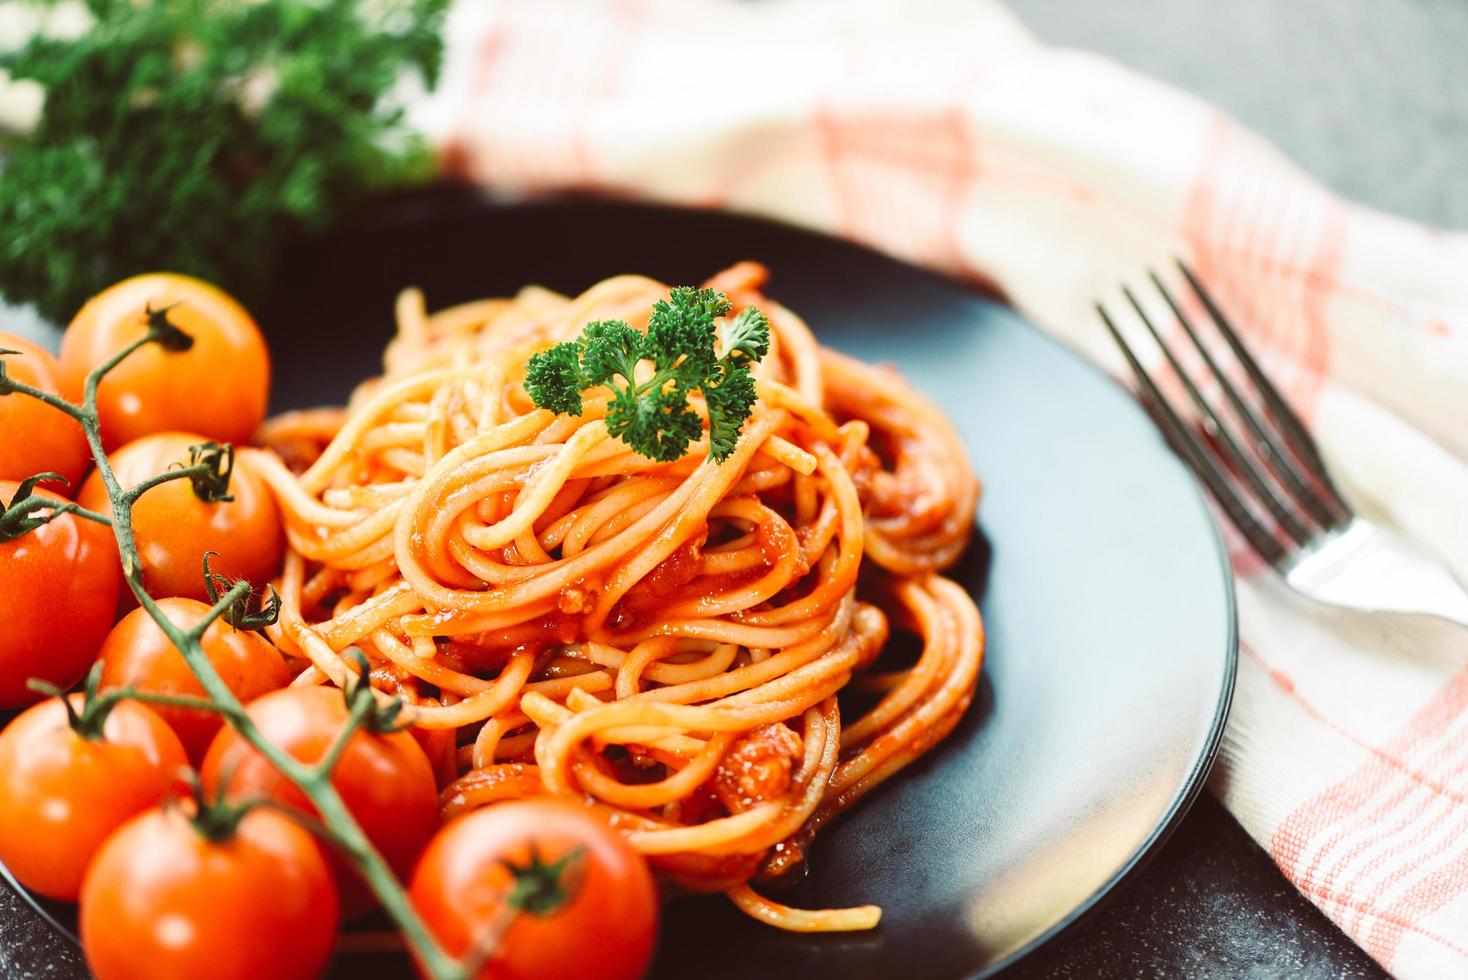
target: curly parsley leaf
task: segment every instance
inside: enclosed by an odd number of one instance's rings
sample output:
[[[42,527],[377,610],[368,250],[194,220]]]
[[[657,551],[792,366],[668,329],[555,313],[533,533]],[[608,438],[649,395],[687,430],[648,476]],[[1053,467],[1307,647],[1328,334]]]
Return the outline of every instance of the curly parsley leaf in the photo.
[[[767,318],[750,306],[726,324],[722,357],[715,351],[719,320],[733,309],[726,296],[714,290],[679,287],[654,305],[645,334],[620,321],[596,321],[588,324],[576,340],[561,343],[530,358],[525,386],[535,404],[560,414],[581,415],[583,391],[602,386],[612,391],[605,422],[608,432],[647,458],[666,463],[679,459],[700,436],[704,423],[688,404],[688,394],[701,390],[707,409],[711,458],[721,463],[736,449],[742,424],[751,414],[758,393],[749,367],[767,354],[771,337]],[[651,370],[639,381],[639,364],[651,361]]]
[[[729,325],[723,345],[727,357],[737,366],[761,360],[768,351],[770,334],[769,324],[763,313],[753,307],[746,307]]]
[[[526,388],[532,393],[537,405],[557,413],[580,417],[583,409],[581,391],[590,385],[580,364],[581,352],[574,344],[560,344],[533,357],[528,365]]]
[[[628,381],[634,380],[637,364],[642,356],[645,342],[644,336],[623,321],[594,321],[584,328],[580,355],[583,362],[583,376],[587,379],[582,388],[605,384],[618,374]],[[570,345],[559,345],[564,348]]]
[[[747,366],[734,366],[726,362],[716,383],[706,384],[703,389],[709,419],[710,451],[715,459],[722,460],[732,453],[736,447],[743,421],[749,416],[757,396],[753,378]]]

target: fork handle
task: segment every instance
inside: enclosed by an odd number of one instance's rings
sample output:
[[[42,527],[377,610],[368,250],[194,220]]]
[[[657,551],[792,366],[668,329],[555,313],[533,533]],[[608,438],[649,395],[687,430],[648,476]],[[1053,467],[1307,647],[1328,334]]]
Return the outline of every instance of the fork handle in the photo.
[[[1401,536],[1357,518],[1318,545],[1298,555],[1281,570],[1290,586],[1317,600],[1349,608],[1377,612],[1419,613],[1437,616],[1468,627],[1468,593],[1441,562]]]

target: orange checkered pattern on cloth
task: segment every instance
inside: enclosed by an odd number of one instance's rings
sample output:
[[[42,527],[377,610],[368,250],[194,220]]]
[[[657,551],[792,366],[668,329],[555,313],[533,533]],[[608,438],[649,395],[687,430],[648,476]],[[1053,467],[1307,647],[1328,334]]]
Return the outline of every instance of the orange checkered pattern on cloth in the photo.
[[[1267,368],[1302,410],[1359,509],[1429,543],[1468,580],[1468,239],[1389,218],[1336,200],[1264,143],[1205,104],[1092,56],[1038,46],[1000,6],[978,0],[835,0],[739,5],[701,0],[624,0],[604,3],[460,1],[451,17],[445,79],[437,94],[412,108],[454,174],[520,194],[576,189],[769,215],[852,238],[953,275],[997,286],[1035,322],[1114,370],[1121,368],[1091,309],[1098,297],[1122,309],[1118,285],[1183,254],[1234,313]],[[1235,708],[1212,787],[1295,885],[1390,970],[1404,977],[1468,976],[1468,640],[1447,628],[1328,611],[1296,598],[1236,545],[1242,652]]]

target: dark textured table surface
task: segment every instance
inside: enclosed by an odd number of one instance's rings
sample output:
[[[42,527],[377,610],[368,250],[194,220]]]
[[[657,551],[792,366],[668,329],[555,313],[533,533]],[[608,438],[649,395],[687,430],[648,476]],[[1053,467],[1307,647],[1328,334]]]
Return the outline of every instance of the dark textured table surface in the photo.
[[[1447,227],[1468,228],[1468,182],[1462,178],[1462,161],[1468,158],[1468,75],[1462,55],[1468,44],[1468,3],[1457,0],[1130,0],[1118,4],[1083,0],[1009,0],[1021,19],[1048,42],[1097,51],[1202,95],[1270,138],[1321,180],[1351,198],[1412,218]],[[1012,973],[1024,977],[1377,977],[1382,972],[1297,893],[1217,802],[1206,795],[1151,863],[1081,927]],[[7,978],[72,978],[82,975],[81,958],[0,885],[0,974]]]

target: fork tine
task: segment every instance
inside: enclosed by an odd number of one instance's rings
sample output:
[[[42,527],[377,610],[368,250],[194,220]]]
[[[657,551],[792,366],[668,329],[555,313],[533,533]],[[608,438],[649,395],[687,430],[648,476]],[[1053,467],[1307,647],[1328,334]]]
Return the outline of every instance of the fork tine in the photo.
[[[1329,475],[1316,444],[1301,420],[1262,371],[1209,293],[1184,262],[1178,259],[1176,264],[1203,305],[1264,403],[1268,412],[1278,427],[1291,450],[1307,468],[1314,479],[1326,492],[1328,504],[1338,524],[1350,518],[1352,511]]]
[[[1237,416],[1242,420],[1252,436],[1252,445],[1270,472],[1320,528],[1331,528],[1338,522],[1339,517],[1297,471],[1293,458],[1280,444],[1275,435],[1244,400],[1236,387],[1222,370],[1188,318],[1184,314],[1172,293],[1154,272],[1149,271],[1149,277],[1213,375],[1218,381],[1222,391]]]
[[[1254,461],[1245,454],[1232,433],[1201,393],[1172,350],[1129,288],[1123,286],[1123,293],[1181,381],[1191,401],[1205,422],[1205,428],[1215,437],[1219,450],[1232,470],[1266,508],[1283,531],[1298,544],[1304,544],[1310,539],[1310,531],[1279,496]]]
[[[1271,565],[1278,564],[1285,556],[1285,549],[1255,517],[1233,486],[1226,471],[1213,457],[1168,403],[1115,325],[1103,306],[1098,302],[1096,310],[1126,359],[1142,390],[1144,403],[1150,408],[1168,442],[1205,484],[1214,498],[1257,553]]]

